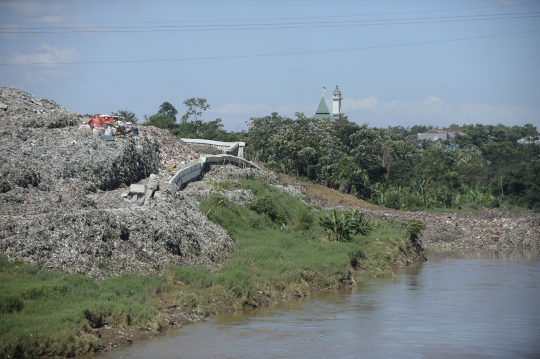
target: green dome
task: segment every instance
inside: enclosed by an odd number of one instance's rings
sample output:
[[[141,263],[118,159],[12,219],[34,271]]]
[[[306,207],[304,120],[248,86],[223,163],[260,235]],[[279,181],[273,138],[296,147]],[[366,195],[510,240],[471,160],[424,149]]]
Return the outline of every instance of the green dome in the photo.
[[[336,88],[333,93],[334,95],[337,94],[341,95],[341,91],[339,90],[337,85],[336,84]]]

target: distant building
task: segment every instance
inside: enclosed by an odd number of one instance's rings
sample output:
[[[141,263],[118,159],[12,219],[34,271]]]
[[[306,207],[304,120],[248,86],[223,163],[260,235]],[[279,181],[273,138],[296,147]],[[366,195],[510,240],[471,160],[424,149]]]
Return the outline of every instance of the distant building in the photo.
[[[335,120],[339,119],[342,115],[341,110],[341,102],[342,98],[341,95],[341,91],[339,90],[337,85],[336,84],[336,88],[333,93],[333,115]]]
[[[444,130],[430,130],[424,133],[418,133],[418,140],[429,139],[427,140],[436,141],[438,140],[454,142],[456,134],[464,135],[465,134],[462,130],[458,129],[448,129]]]
[[[333,110],[331,114],[326,104],[326,102],[323,95],[316,111],[316,114],[312,117],[320,120],[325,119],[329,119],[330,121],[334,121],[342,116],[341,109],[341,102],[342,98],[341,93],[337,85],[335,90],[334,90],[332,98],[333,102]]]
[[[531,137],[527,137],[523,138],[516,141],[520,144],[533,144],[540,145],[540,139],[535,140]]]

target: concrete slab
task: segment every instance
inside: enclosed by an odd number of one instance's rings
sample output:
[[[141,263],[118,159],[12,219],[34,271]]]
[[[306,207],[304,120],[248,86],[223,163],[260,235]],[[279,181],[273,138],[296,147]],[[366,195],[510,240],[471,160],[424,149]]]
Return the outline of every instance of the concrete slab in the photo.
[[[134,194],[146,194],[147,189],[146,185],[132,184],[131,183],[129,193]]]

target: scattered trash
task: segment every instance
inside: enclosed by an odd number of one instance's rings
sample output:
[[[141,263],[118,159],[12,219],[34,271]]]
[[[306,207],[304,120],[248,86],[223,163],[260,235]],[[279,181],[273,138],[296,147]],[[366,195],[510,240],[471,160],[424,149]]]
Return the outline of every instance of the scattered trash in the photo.
[[[28,140],[27,139],[26,137],[22,135],[19,131],[15,130],[14,132],[17,136],[18,137],[24,141]]]

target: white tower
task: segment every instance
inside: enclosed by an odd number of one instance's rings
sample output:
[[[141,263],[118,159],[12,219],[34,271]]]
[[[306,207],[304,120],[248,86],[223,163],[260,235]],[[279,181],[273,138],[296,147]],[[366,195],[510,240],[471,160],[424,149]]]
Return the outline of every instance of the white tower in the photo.
[[[341,101],[342,99],[340,90],[339,90],[337,85],[336,84],[336,88],[333,93],[333,115],[336,120],[340,118],[341,114]]]

